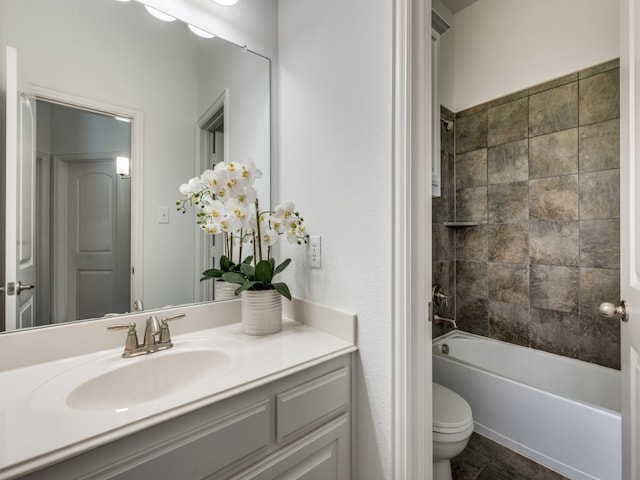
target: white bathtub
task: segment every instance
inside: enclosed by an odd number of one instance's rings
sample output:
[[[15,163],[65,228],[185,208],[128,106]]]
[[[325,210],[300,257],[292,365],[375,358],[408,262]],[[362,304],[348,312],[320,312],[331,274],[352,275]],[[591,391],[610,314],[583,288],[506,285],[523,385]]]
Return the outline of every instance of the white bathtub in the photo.
[[[621,478],[620,372],[616,370],[536,350],[518,346],[458,331],[454,331],[433,340],[433,381],[454,390],[467,400],[472,409],[476,432],[487,437],[572,479],[617,480]],[[448,355],[442,354],[442,347],[446,344],[449,350]]]

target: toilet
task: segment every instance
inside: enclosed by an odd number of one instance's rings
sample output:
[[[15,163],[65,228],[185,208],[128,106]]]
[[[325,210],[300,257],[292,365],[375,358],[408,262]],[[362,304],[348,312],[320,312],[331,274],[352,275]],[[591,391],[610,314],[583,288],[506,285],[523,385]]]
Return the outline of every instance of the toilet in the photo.
[[[450,459],[461,453],[466,446],[473,431],[473,421],[471,407],[461,396],[449,389],[433,382],[433,480],[452,480]]]

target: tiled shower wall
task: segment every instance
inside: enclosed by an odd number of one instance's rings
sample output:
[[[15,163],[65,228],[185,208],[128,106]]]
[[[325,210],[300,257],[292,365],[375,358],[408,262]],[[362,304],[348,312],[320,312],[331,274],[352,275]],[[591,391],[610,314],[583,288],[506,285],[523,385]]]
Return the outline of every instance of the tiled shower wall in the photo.
[[[455,118],[455,128],[449,132],[442,123],[442,196],[433,201],[433,282],[442,285],[450,297],[448,306],[440,307],[440,314],[454,316],[462,330],[615,368],[620,366],[620,340],[619,321],[599,317],[598,306],[602,301],[619,302],[619,64],[617,59],[454,114],[443,108],[443,118]],[[445,227],[444,222],[477,222],[475,227]],[[447,328],[434,324],[434,336]]]

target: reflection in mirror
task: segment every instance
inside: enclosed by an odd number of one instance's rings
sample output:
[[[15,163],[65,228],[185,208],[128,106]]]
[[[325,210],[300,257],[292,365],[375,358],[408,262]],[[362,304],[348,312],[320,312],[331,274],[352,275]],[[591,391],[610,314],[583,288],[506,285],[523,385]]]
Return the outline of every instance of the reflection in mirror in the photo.
[[[148,309],[212,300],[213,285],[198,282],[202,271],[215,265],[216,249],[198,230],[193,214],[181,215],[175,209],[179,185],[219,161],[252,159],[265,174],[257,187],[263,204],[268,205],[270,138],[269,60],[223,40],[197,36],[179,21],[168,23],[152,18],[140,3],[107,0],[0,0],[3,56],[7,46],[14,48],[16,97],[15,136],[7,118],[7,162],[28,159],[17,171],[28,185],[14,194],[35,212],[32,222],[16,219],[19,200],[7,200],[8,222],[15,222],[16,239],[4,239],[6,250],[4,282],[21,295],[6,295],[1,329],[46,325],[131,311],[137,299]],[[129,158],[130,173],[116,173],[116,157]],[[107,138],[112,130],[120,135],[112,145]],[[87,250],[95,257],[90,262],[78,253]],[[3,75],[12,74],[3,61]],[[75,243],[62,244],[73,236]],[[27,264],[33,272],[22,272]]]

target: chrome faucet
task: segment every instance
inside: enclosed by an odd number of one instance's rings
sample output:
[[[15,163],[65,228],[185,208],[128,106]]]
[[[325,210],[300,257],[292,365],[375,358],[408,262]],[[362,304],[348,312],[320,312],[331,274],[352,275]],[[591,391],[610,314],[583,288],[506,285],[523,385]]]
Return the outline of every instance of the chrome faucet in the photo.
[[[117,330],[128,329],[124,352],[121,357],[128,358],[151,353],[172,348],[173,344],[171,340],[168,326],[168,322],[174,320],[185,317],[185,314],[178,314],[170,317],[163,317],[161,321],[154,315],[149,316],[146,321],[145,331],[142,344],[139,344],[136,329],[136,325],[133,321],[126,325],[122,325],[114,324],[107,327],[108,330]]]
[[[457,328],[456,320],[438,315],[439,314],[434,314],[434,322],[438,322],[448,323],[452,325],[454,329],[458,329]]]

